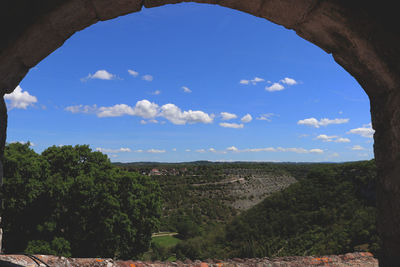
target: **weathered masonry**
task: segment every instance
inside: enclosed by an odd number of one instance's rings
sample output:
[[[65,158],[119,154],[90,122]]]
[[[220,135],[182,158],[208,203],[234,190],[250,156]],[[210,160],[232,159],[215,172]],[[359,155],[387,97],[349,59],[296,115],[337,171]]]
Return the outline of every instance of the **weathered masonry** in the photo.
[[[398,256],[400,249],[400,31],[396,1],[348,0],[196,0],[192,2],[215,4],[239,10],[268,20],[294,30],[301,37],[315,44],[328,53],[332,54],[337,63],[345,69],[359,82],[370,98],[372,124],[375,131],[375,143],[374,148],[379,177],[378,190],[378,229],[383,242],[383,253],[380,257],[380,266],[398,266]],[[2,0],[0,4],[0,94],[11,93],[31,68],[60,46],[73,34],[99,21],[111,19],[121,15],[140,11],[143,6],[147,8],[189,1],[179,0]],[[0,102],[0,154],[2,156],[6,137],[7,114],[6,107],[1,97]]]

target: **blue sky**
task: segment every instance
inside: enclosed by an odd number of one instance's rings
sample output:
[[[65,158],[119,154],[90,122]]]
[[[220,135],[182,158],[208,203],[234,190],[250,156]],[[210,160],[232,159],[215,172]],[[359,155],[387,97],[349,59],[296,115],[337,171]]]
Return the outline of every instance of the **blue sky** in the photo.
[[[373,144],[368,97],[356,81],[324,51],[299,37],[294,32],[265,20],[240,12],[216,6],[196,4],[180,4],[148,9],[109,21],[98,23],[72,36],[66,43],[31,70],[14,93],[5,96],[9,111],[8,142],[32,142],[34,151],[40,152],[52,145],[89,144],[91,148],[107,153],[113,162],[150,161],[173,162],[200,160],[223,161],[353,161],[373,158]]]

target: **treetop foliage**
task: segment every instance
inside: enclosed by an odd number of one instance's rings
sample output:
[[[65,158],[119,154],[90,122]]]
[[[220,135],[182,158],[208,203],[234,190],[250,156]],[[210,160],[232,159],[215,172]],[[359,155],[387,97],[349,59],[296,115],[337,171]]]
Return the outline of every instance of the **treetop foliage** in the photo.
[[[112,165],[108,157],[100,152],[94,152],[86,145],[51,147],[39,154],[30,149],[28,144],[13,143],[6,146],[4,160],[4,183],[1,196],[5,201],[5,209],[2,215],[3,220],[5,253],[22,252],[53,254],[77,257],[98,257],[131,258],[147,250],[149,246],[152,233],[158,229],[161,209],[161,198],[158,184],[147,177],[123,170]]]

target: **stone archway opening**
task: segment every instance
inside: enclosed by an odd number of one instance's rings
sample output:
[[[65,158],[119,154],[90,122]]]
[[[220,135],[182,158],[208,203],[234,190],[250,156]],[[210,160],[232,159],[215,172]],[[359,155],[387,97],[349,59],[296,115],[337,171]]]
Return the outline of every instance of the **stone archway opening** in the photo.
[[[329,1],[272,1],[254,0],[250,1],[232,0],[201,0],[193,2],[215,4],[239,10],[268,20],[294,30],[301,37],[315,44],[327,52],[332,54],[337,63],[349,72],[362,86],[370,98],[371,104],[372,123],[375,130],[375,143],[374,147],[379,179],[378,188],[378,208],[379,212],[378,227],[383,244],[382,258],[380,260],[380,266],[396,266],[396,259],[400,246],[400,203],[399,154],[400,150],[399,133],[400,112],[399,77],[400,36],[394,24],[395,16],[393,5],[385,3],[378,7],[372,4],[359,1],[352,3]],[[4,4],[5,8],[0,13],[3,20],[12,22],[0,30],[4,38],[0,43],[0,89],[3,95],[12,91],[32,67],[63,44],[72,34],[101,20],[106,20],[122,15],[139,11],[144,6],[148,8],[172,3],[187,2],[176,0],[158,0],[150,1],[120,0],[111,2],[106,0],[59,0],[37,4],[30,1],[13,2],[9,1]],[[7,120],[6,108],[3,100],[0,106],[1,154],[4,148]]]

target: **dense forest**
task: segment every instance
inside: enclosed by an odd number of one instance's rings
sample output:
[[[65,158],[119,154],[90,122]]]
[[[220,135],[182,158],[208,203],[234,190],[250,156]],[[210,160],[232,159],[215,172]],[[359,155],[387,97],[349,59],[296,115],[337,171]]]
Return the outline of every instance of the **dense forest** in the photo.
[[[116,165],[128,171],[150,176],[159,184],[162,192],[163,208],[161,219],[160,231],[170,231],[175,232],[188,225],[192,225],[192,232],[199,232],[208,229],[210,225],[227,223],[242,210],[234,206],[236,202],[241,201],[255,202],[248,205],[252,207],[274,191],[289,186],[288,177],[292,177],[293,181],[304,178],[310,169],[309,164],[296,164],[284,163],[280,164],[270,163],[250,163],[246,162],[226,163],[215,163],[204,161],[185,163],[116,163]],[[274,183],[276,188],[272,188],[273,184],[264,185],[257,183],[257,179],[266,180],[267,183]],[[261,200],[254,199],[257,192]],[[259,193],[254,190],[251,186],[256,186]]]
[[[379,249],[379,241],[376,230],[375,184],[376,176],[375,165],[373,161],[351,163],[314,165],[307,177],[283,190],[272,195],[259,204],[237,216],[224,227],[217,227],[213,230],[200,236],[183,241],[175,247],[175,252],[179,258],[186,258],[244,257],[248,258],[252,257],[300,255],[315,255],[338,254],[360,250],[371,251],[377,253]]]
[[[4,245],[6,254],[19,252],[52,254],[77,257],[97,257],[132,258],[160,260],[222,258],[336,254],[357,251],[379,252],[379,242],[375,227],[376,210],[375,203],[375,189],[376,173],[374,160],[339,164],[321,163],[255,163],[245,162],[225,163],[201,162],[181,163],[111,163],[105,154],[93,151],[87,146],[53,146],[38,154],[29,148],[29,144],[14,143],[6,146],[4,162],[5,182],[0,196],[6,200],[3,212]],[[159,238],[151,235],[159,231],[172,233]]]
[[[153,259],[192,259],[275,256],[336,254],[357,251],[370,251],[376,254],[379,250],[379,242],[375,225],[376,217],[375,194],[376,170],[374,160],[338,164],[334,163],[256,163],[246,162],[224,163],[197,162],[177,164],[135,163],[117,165],[128,170],[150,175],[159,183],[162,190],[163,203],[162,230],[177,231],[181,240],[171,247],[165,248],[153,246]],[[223,181],[227,176],[242,177],[254,176],[256,174],[267,177],[272,175],[282,177],[289,175],[296,178],[297,182],[277,192],[267,195],[262,202],[245,211],[236,209],[229,205],[234,199],[228,199],[230,187],[225,187],[218,191],[219,183],[201,189],[211,194],[199,194],[193,185]],[[205,210],[200,204],[205,202]]]

